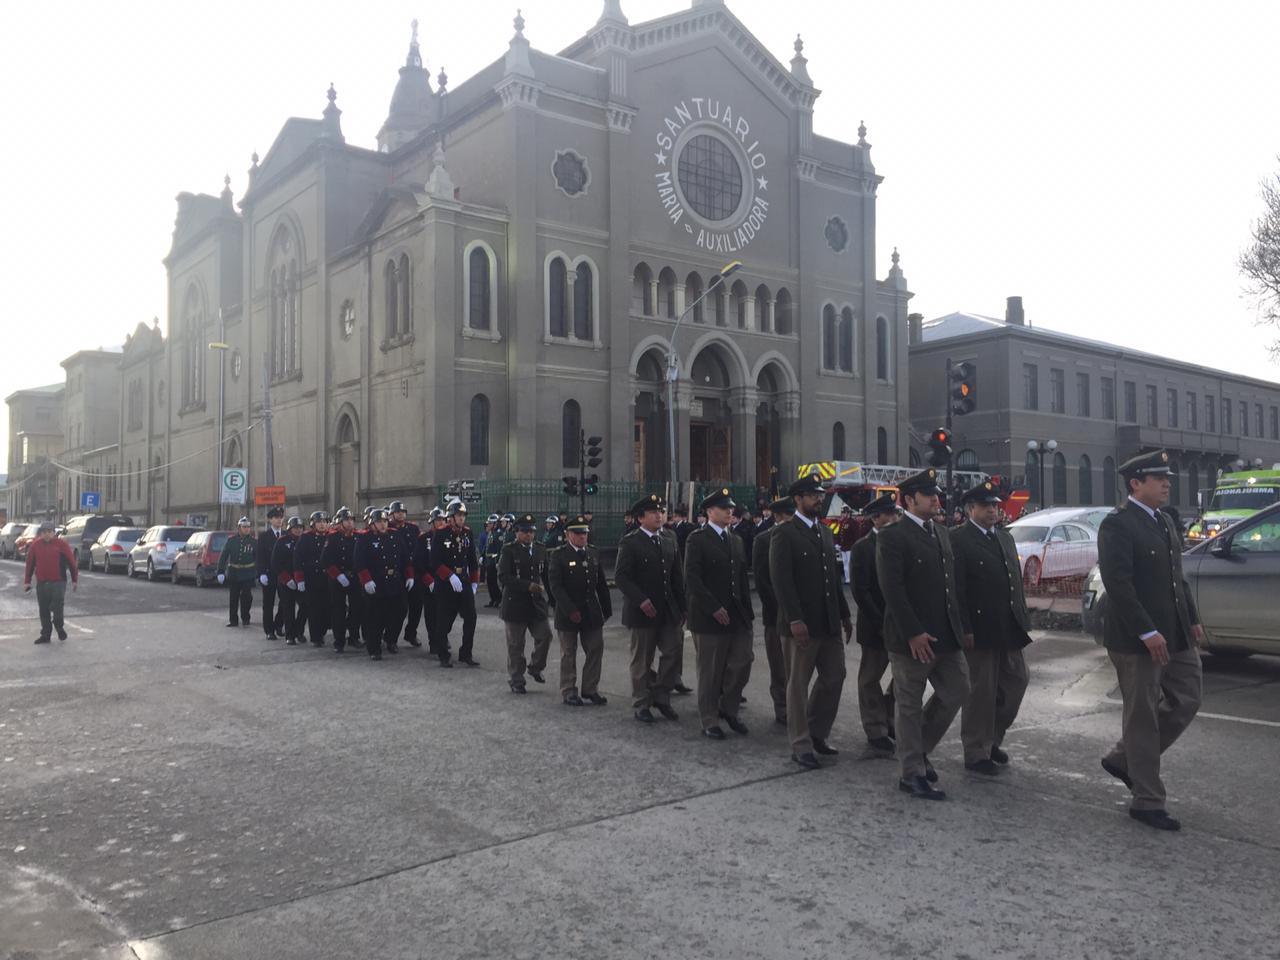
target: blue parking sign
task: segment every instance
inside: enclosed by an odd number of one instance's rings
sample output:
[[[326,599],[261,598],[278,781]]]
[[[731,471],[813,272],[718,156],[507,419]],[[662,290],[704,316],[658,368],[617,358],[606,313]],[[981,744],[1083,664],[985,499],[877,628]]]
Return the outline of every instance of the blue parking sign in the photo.
[[[80,499],[80,507],[85,510],[96,510],[100,507],[101,501],[101,496],[99,492],[94,492],[82,491]]]

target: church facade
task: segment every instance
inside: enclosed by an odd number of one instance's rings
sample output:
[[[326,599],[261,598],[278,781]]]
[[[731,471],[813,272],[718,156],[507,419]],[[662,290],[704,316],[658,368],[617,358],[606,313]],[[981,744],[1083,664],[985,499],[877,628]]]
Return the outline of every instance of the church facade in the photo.
[[[670,477],[667,401],[668,342],[676,330],[676,464],[680,479],[768,484],[773,470],[787,478],[796,463],[830,457],[904,463],[907,456],[907,286],[895,256],[885,279],[876,278],[876,174],[864,132],[845,143],[812,132],[817,90],[798,42],[787,66],[773,57],[721,1],[705,0],[653,22],[630,24],[615,0],[579,41],[555,56],[533,49],[518,15],[506,54],[455,88],[427,71],[415,31],[375,150],[346,143],[334,89],[321,119],[288,119],[265,157],[255,158],[245,196],[182,194],[168,257],[169,337],[135,336],[122,365],[122,403],[138,403],[122,441],[140,463],[172,464],[131,490],[155,517],[216,512],[218,441],[224,464],[248,467],[251,486],[268,482],[261,420],[270,403],[274,476],[298,510],[403,498],[421,507],[426,486],[457,478],[559,477],[577,466],[580,431],[605,438],[601,478],[662,484]],[[722,283],[712,281],[733,260],[742,265]]]

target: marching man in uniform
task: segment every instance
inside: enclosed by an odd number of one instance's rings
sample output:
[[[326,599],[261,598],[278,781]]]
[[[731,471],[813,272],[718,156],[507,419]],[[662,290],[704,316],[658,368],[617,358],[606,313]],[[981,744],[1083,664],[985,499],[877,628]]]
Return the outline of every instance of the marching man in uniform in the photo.
[[[608,699],[598,693],[603,651],[603,625],[612,615],[609,589],[597,550],[587,545],[589,526],[583,516],[571,519],[566,528],[567,543],[553,552],[549,562],[548,581],[555,603],[555,626],[561,646],[560,687],[564,703],[571,706],[604,705]],[[585,653],[580,687],[578,682],[576,658],[579,644]]]
[[[306,620],[298,613],[298,584],[295,579],[295,550],[304,528],[300,516],[290,516],[286,524],[284,535],[279,538],[273,548],[271,564],[272,576],[279,592],[280,614],[287,645],[296,645]]]
[[[219,585],[230,579],[228,627],[249,626],[252,601],[252,585],[255,578],[257,543],[251,532],[252,524],[248,517],[243,517],[238,521],[236,534],[228,538],[220,554],[217,577]]]
[[[631,506],[630,513],[638,525],[620,541],[615,568],[615,582],[623,597],[622,624],[630,630],[631,656],[630,668],[635,718],[642,723],[654,723],[653,708],[669,720],[678,720],[678,714],[670,707],[670,697],[681,670],[685,598],[682,568],[675,535],[663,527],[664,514],[662,500],[654,493],[641,498]],[[653,670],[655,654],[658,659],[658,670]]]
[[[961,731],[966,769],[988,776],[995,775],[1010,759],[1001,746],[1005,733],[1016,717],[1030,679],[1022,649],[1030,643],[1030,621],[1023,592],[1021,568],[1012,535],[996,526],[1001,497],[990,479],[965,492],[960,499],[968,521],[951,532],[958,586],[962,597],[961,614],[964,633],[962,643],[969,673],[970,693],[962,712]]]
[[[697,697],[703,735],[714,740],[726,739],[718,720],[722,720],[735,732],[744,736],[749,730],[738,717],[741,695],[749,678],[752,660],[752,623],[754,615],[750,598],[745,549],[742,539],[730,530],[735,505],[727,488],[721,488],[702,500],[701,508],[708,516],[707,525],[691,534],[686,545],[685,573],[689,610],[689,627],[693,636],[698,669]]]
[[[509,685],[513,693],[526,694],[525,672],[538,683],[543,683],[552,635],[548,612],[547,589],[545,581],[548,555],[545,546],[535,542],[536,522],[532,515],[524,515],[515,520],[515,541],[502,547],[497,563],[497,576],[501,594],[500,617],[504,622],[508,654]],[[525,632],[534,638],[533,658],[525,662]]]
[[[886,493],[865,506],[861,512],[872,519],[872,531],[853,544],[850,554],[851,591],[858,610],[856,637],[861,656],[857,677],[858,698],[861,720],[869,745],[879,753],[892,754],[894,750],[894,700],[892,682],[887,693],[881,688],[881,681],[890,664],[883,633],[884,599],[876,573],[876,546],[881,529],[898,521],[899,511],[893,493]]]
[[[1201,703],[1202,668],[1196,646],[1203,644],[1203,632],[1191,593],[1183,577],[1180,533],[1160,507],[1168,501],[1171,483],[1167,452],[1163,450],[1135,457],[1119,467],[1128,496],[1127,502],[1104,518],[1099,530],[1099,565],[1109,604],[1103,643],[1116,671],[1123,702],[1121,739],[1101,762],[1104,770],[1130,787],[1133,797],[1129,816],[1158,830],[1179,830],[1181,823],[1166,812],[1166,792],[1160,776],[1161,755],[1191,723]]]
[[[764,629],[764,645],[770,673],[769,691],[775,714],[775,722],[785,726],[787,722],[786,701],[786,665],[777,623],[778,606],[769,571],[769,554],[771,538],[778,525],[787,523],[793,518],[795,507],[792,499],[782,498],[774,501],[766,508],[770,515],[770,524],[756,536],[751,562],[757,591],[761,601],[761,617]]]
[[[330,621],[334,635],[334,649],[340,655],[348,644],[357,648],[365,646],[360,638],[361,610],[360,599],[364,594],[356,580],[354,563],[355,541],[354,519],[349,509],[344,506],[334,513],[334,523],[326,539],[322,559],[322,564],[329,578],[328,593],[330,604]]]
[[[392,501],[387,508],[389,517],[388,530],[402,539],[402,551],[412,564],[421,531],[418,525],[407,520],[407,509],[403,501]],[[404,631],[404,641],[413,647],[421,647],[421,643],[417,638],[417,629],[423,613],[425,584],[416,581],[414,586],[406,591],[406,611]]]
[[[328,580],[322,559],[328,530],[329,518],[323,511],[315,511],[309,516],[310,529],[299,538],[295,552],[295,580],[300,597],[299,604],[304,613],[311,643],[316,647],[324,646],[324,637],[328,628],[329,610],[329,599],[327,595]],[[299,625],[298,632],[300,640],[304,630]]]
[[[448,526],[433,533],[430,551],[430,568],[436,581],[435,591],[438,617],[438,635],[439,655],[442,665],[450,666],[449,634],[457,617],[462,616],[463,634],[457,661],[473,667],[480,666],[472,654],[476,622],[475,593],[479,588],[480,571],[474,542],[466,522],[467,507],[459,500],[452,500],[447,507]]]
[[[412,568],[404,551],[405,538],[388,530],[388,518],[386,510],[376,509],[371,512],[369,530],[357,541],[354,560],[357,575],[364,593],[366,649],[371,659],[381,661],[384,644],[388,653],[398,654],[397,643],[406,610],[406,591],[413,588]]]
[[[262,589],[261,616],[264,632],[267,639],[277,639],[284,631],[283,602],[277,607],[278,582],[273,571],[273,553],[276,545],[283,535],[284,509],[274,505],[267,511],[268,527],[258,535],[256,560],[258,579]]]

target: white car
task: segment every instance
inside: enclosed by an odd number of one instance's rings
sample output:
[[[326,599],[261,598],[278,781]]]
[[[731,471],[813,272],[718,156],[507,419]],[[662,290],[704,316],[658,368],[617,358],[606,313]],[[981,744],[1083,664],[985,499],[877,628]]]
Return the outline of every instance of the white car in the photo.
[[[0,558],[16,558],[16,540],[23,535],[30,525],[24,522],[8,522],[0,530]]]
[[[126,571],[131,578],[143,572],[149,581],[168,580],[173,563],[179,552],[189,538],[200,530],[195,527],[160,525],[149,528],[136,542],[130,551]]]
[[[1086,577],[1097,562],[1097,525],[1110,510],[1072,508],[1040,511],[1014,521],[1007,527],[1014,540],[1025,586],[1033,588],[1047,581]]]

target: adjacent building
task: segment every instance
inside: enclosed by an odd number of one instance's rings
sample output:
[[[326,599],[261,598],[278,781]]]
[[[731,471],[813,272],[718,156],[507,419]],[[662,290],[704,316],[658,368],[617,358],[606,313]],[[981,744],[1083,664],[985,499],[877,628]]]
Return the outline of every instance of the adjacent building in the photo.
[[[59,383],[17,391],[6,398],[9,414],[9,455],[5,493],[8,516],[16,520],[45,516],[58,508],[59,473],[50,461],[62,452],[64,441],[63,420],[64,384]]]

